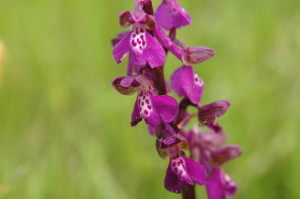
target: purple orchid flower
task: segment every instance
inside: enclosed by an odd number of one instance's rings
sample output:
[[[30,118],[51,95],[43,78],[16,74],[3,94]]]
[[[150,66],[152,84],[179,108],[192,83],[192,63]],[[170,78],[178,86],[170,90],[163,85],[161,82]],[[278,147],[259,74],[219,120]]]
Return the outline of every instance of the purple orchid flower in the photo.
[[[120,93],[124,95],[130,95],[136,92],[138,93],[134,108],[132,115],[132,120],[131,125],[134,126],[138,124],[143,118],[146,123],[152,126],[158,126],[162,121],[168,123],[174,120],[178,113],[178,104],[176,100],[170,96],[166,95],[155,95],[155,91],[154,89],[153,82],[147,76],[143,74],[143,75],[130,76],[126,77],[120,77],[112,80],[112,84],[115,89]]]
[[[190,25],[192,20],[188,13],[182,8],[176,0],[162,0],[164,1],[160,4],[155,13],[155,18],[159,26],[163,27],[164,29],[169,30],[174,27],[179,28],[183,26]]]
[[[136,67],[143,67],[149,64],[152,68],[160,66],[164,64],[166,57],[165,51],[163,50],[162,46],[158,44],[154,38],[146,30],[153,30],[156,26],[153,18],[141,10],[135,10],[130,12],[128,11],[121,13],[119,17],[120,21],[120,25],[125,28],[131,27],[131,31],[121,39],[115,46],[113,50],[113,55],[117,63],[121,63],[128,53],[130,55],[129,60],[130,64]]]
[[[206,187],[207,193],[209,199],[224,199],[228,196],[233,196],[236,190],[237,190],[237,186],[225,172],[221,169],[221,165],[237,157],[242,154],[240,147],[237,145],[230,145],[225,147],[221,147],[225,141],[225,135],[223,132],[217,134],[213,132],[201,132],[196,125],[186,134],[189,142],[191,154],[194,159],[199,159],[201,157],[200,161],[206,169],[208,176]]]
[[[190,66],[183,66],[179,68],[175,70],[175,71],[171,77],[171,83],[172,87],[177,94],[181,97],[185,97],[189,98],[192,103],[197,104],[200,102],[203,91],[204,83],[194,71],[192,67]]]
[[[186,186],[187,184],[194,185],[193,181],[200,185],[204,185],[206,181],[206,171],[204,167],[199,163],[189,158],[187,158],[182,154],[181,150],[188,149],[188,144],[184,139],[184,137],[179,137],[179,134],[175,134],[174,136],[177,136],[174,142],[170,144],[166,144],[163,138],[157,140],[157,144],[156,144],[158,152],[161,157],[165,159],[169,154],[170,158],[169,165],[166,172],[166,176],[164,181],[164,185],[167,190],[176,193],[181,193],[182,190],[181,185]]]

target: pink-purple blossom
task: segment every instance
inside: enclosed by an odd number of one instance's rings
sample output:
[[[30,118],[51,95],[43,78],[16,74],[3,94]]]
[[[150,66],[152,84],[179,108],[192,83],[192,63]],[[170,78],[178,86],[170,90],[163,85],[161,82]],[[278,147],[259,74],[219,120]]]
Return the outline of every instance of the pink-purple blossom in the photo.
[[[202,79],[196,74],[191,66],[182,66],[175,70],[175,71],[171,77],[171,84],[174,91],[181,97],[185,97],[189,98],[192,103],[197,104],[200,102],[203,91],[204,83]]]
[[[118,63],[122,62],[125,57],[129,54],[129,60],[130,64],[136,67],[145,67],[148,63],[152,68],[160,66],[164,64],[166,57],[165,52],[162,47],[157,42],[147,30],[153,30],[155,27],[155,22],[153,18],[149,15],[147,15],[144,11],[140,10],[135,10],[130,12],[128,11],[121,13],[119,17],[120,21],[120,25],[125,28],[131,28],[131,31],[118,42],[115,46],[113,50],[113,54],[116,61]]]
[[[152,92],[154,91],[153,86],[151,79],[145,75],[135,75],[137,76],[120,77],[112,80],[112,84],[116,90],[120,93],[124,95],[130,95],[137,92],[137,97],[132,114],[132,118],[131,125],[134,126],[138,124],[143,118],[146,123],[152,126],[158,126],[162,122],[169,122],[173,121],[176,117],[178,112],[178,104],[176,100],[172,97],[167,95],[156,95]]]
[[[165,188],[170,191],[176,193],[181,193],[182,189],[181,187],[188,184],[193,185],[195,181],[198,185],[204,185],[207,177],[205,168],[198,162],[186,157],[182,154],[181,150],[188,149],[188,145],[185,140],[178,139],[178,137],[172,141],[173,143],[166,144],[165,139],[166,138],[162,138],[158,140],[156,145],[159,153],[162,158],[166,158],[166,155],[170,157],[169,165],[167,169],[165,178],[164,183]],[[177,135],[170,135],[170,137],[174,137]]]

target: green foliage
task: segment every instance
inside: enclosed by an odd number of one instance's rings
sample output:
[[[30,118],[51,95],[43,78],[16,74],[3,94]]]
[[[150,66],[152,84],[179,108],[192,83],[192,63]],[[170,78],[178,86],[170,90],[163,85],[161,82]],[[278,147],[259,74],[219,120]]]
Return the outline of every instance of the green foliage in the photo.
[[[126,74],[126,63],[116,64],[111,53],[112,49],[110,41],[121,29],[118,23],[118,12],[133,9],[135,1],[57,0],[18,0],[14,1],[0,0],[0,38],[4,41],[8,53],[2,84],[0,88],[0,199],[46,199],[103,198],[107,199],[160,198],[182,198],[166,191],[163,187],[163,181],[168,162],[159,158],[155,148],[155,139],[148,134],[146,126],[141,124],[134,128],[130,127],[130,116],[136,96],[121,96],[110,85],[110,80]],[[202,102],[206,104],[219,99],[227,99],[232,102],[227,114],[219,120],[228,134],[228,143],[241,144],[244,155],[225,166],[225,170],[240,187],[235,198],[251,199],[270,198],[300,198],[300,191],[297,186],[300,166],[299,155],[299,102],[300,72],[299,64],[300,42],[300,1],[294,0],[236,1],[199,0],[179,1],[182,6],[188,10],[193,18],[193,25],[179,30],[177,36],[188,44],[197,44],[213,48],[217,54],[213,59],[195,67],[198,74],[206,83]],[[181,63],[169,56],[165,66],[167,78]],[[197,191],[204,194],[204,188],[200,187]],[[160,1],[154,0],[155,8]]]

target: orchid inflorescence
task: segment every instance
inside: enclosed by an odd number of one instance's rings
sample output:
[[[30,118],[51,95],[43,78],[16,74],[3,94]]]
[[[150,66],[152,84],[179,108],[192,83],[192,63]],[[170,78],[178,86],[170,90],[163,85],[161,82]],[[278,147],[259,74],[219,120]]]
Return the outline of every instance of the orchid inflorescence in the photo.
[[[184,198],[194,198],[194,182],[200,185],[205,185],[209,199],[222,199],[228,196],[233,196],[237,188],[236,184],[232,180],[221,168],[223,164],[241,154],[241,148],[237,145],[231,145],[223,147],[226,137],[220,125],[216,120],[227,112],[230,103],[224,99],[207,105],[200,105],[201,96],[203,92],[204,82],[195,72],[192,66],[208,60],[216,54],[211,48],[197,46],[191,47],[187,46],[181,41],[176,38],[176,30],[191,23],[191,16],[180,6],[176,0],[163,0],[154,14],[151,0],[137,0],[133,11],[122,12],[119,16],[119,22],[122,27],[130,29],[119,33],[112,41],[113,47],[113,55],[117,63],[121,63],[128,54],[128,68],[126,77],[119,77],[111,81],[113,86],[122,95],[131,95],[137,92],[137,96],[132,113],[131,126],[135,126],[143,120],[148,126],[149,133],[157,137],[156,146],[159,156],[164,159],[170,156],[170,161],[166,173],[164,185],[167,190],[176,193],[183,193]],[[163,72],[166,55],[170,50],[184,65],[175,70],[171,77],[170,87],[165,79]],[[199,125],[202,129],[195,125],[189,130],[185,129],[187,123],[194,117],[198,118]],[[172,89],[182,98],[179,104],[170,94]],[[189,106],[194,107],[197,111],[194,115],[187,112]],[[186,157],[185,150],[189,150],[190,158]],[[168,36],[162,28],[170,32]]]

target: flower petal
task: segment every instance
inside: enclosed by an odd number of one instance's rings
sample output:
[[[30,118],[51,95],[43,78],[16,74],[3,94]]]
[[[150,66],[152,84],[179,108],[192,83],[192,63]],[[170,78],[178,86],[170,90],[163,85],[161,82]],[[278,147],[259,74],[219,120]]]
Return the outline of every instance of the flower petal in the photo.
[[[183,26],[191,24],[191,18],[187,12],[182,8],[180,6],[176,0],[171,0],[170,2],[164,1],[160,4],[155,13],[155,19],[159,26],[163,27],[164,29],[169,30],[173,27],[179,28]]]
[[[172,97],[167,95],[163,95],[159,96],[150,95],[151,99],[151,100],[153,103],[153,107],[155,112],[157,112],[164,122],[170,122],[174,120],[177,117],[178,111],[179,106],[176,100]]]
[[[160,124],[161,120],[159,117],[159,115],[154,111],[152,111],[149,115],[148,117],[144,118],[145,119],[145,123],[149,125],[156,126],[158,126]]]
[[[116,37],[111,40],[113,41],[111,41],[113,46],[114,46],[118,43],[126,36],[131,32],[127,30],[125,31],[121,31],[123,32],[118,33]]]
[[[134,67],[130,61],[129,61],[128,62],[127,75],[128,76],[132,76],[133,74]],[[129,55],[129,60],[130,60],[130,53]]]
[[[159,125],[161,122],[161,120],[158,113],[157,112],[154,107],[154,103],[152,100],[152,93],[148,91],[149,92],[143,91],[140,92],[137,98],[137,104],[139,111],[139,115],[145,120],[146,124],[148,124],[154,126],[154,127]]]
[[[191,177],[197,184],[202,185],[206,183],[206,180],[207,176],[205,168],[199,163],[189,158],[187,158],[183,156],[186,165],[186,169],[188,173],[189,177]]]
[[[148,130],[150,135],[154,136],[155,134],[155,128],[153,126],[149,125],[148,126]]]
[[[194,71],[192,67],[190,66],[182,66],[175,71],[171,77],[171,81],[172,87],[179,96],[187,96],[193,104],[197,104],[200,102],[203,91],[204,83],[198,76]]]
[[[204,83],[198,76],[194,71],[192,67],[190,66],[181,66],[185,69],[184,70],[182,74],[181,81],[182,87],[185,92],[192,103],[197,104],[200,102],[203,91]]]
[[[123,59],[124,59],[131,49],[130,42],[130,38],[132,33],[131,33],[126,36],[114,47],[113,52],[112,52],[115,59],[117,63],[121,63]]]
[[[181,97],[185,95],[185,92],[182,87],[181,82],[181,78],[183,73],[185,69],[184,67],[180,67],[178,68],[174,71],[174,72],[171,77],[171,86],[176,93],[177,93],[177,95]]]
[[[187,11],[184,10],[179,4],[176,0],[173,0],[171,1],[176,11],[179,11],[176,13],[177,12],[172,12],[176,14],[173,14],[173,22],[175,27],[178,28],[191,24],[191,20],[192,20]]]
[[[237,189],[237,186],[233,180],[232,182],[232,180],[223,170],[222,172],[223,184],[223,188],[226,196],[230,196],[230,197],[234,195]]]
[[[135,50],[130,49],[130,54],[129,61],[132,63],[130,64],[136,67],[142,67],[146,66],[147,62],[147,60],[145,58],[144,54],[143,54],[139,52],[133,51]]]
[[[147,22],[147,16],[148,16],[144,11],[140,10],[135,10],[130,12],[131,15],[130,15],[132,19],[132,23],[141,23],[145,24],[143,23]]]
[[[211,156],[211,160],[213,164],[219,166],[229,161],[234,158],[238,157],[242,152],[240,146],[236,145],[229,145],[229,146],[222,148],[216,150],[212,152]]]
[[[169,5],[166,1],[162,1],[162,2],[156,10],[155,15],[155,19],[158,25],[167,30],[170,30],[173,26],[172,11],[171,7]]]
[[[223,187],[221,179],[221,169],[219,168],[217,168],[213,170],[212,177],[211,175],[208,179],[206,185],[207,194],[209,199],[224,199],[226,198],[224,193],[223,191]]]
[[[131,15],[129,11],[125,11],[127,12],[123,12],[119,14],[119,22],[121,26],[121,27],[125,28],[129,28],[131,25],[130,21],[129,23],[131,16]]]
[[[152,68],[156,67],[161,66],[164,64],[166,57],[165,51],[164,50],[161,45],[159,45],[157,41],[147,32],[146,33],[146,43],[147,47],[144,49],[143,54],[143,55],[148,62],[151,67]]]
[[[169,163],[169,165],[167,169],[165,178],[164,183],[165,188],[169,191],[176,193],[181,193],[181,190],[180,181],[176,174],[175,174],[171,168],[171,163]]]
[[[116,90],[121,94],[126,95],[130,95],[134,93],[135,93],[135,91],[134,87],[132,87],[129,83],[129,85],[124,87],[121,83],[123,79],[124,81],[125,77],[119,77],[111,81],[112,85],[115,89]]]
[[[203,124],[207,124],[212,123],[215,119],[220,117],[224,115],[227,111],[228,108],[230,104],[229,101],[224,100],[220,100],[204,106],[199,109],[198,118],[200,123]]]
[[[210,48],[206,47],[200,47],[197,46],[193,47],[189,47],[185,49],[184,50],[183,56],[182,58],[185,65],[193,65],[201,63],[208,60],[214,56],[215,55],[215,51]]]
[[[138,103],[136,100],[132,114],[132,117],[131,126],[136,126],[142,119],[140,115],[140,111],[139,108]]]

